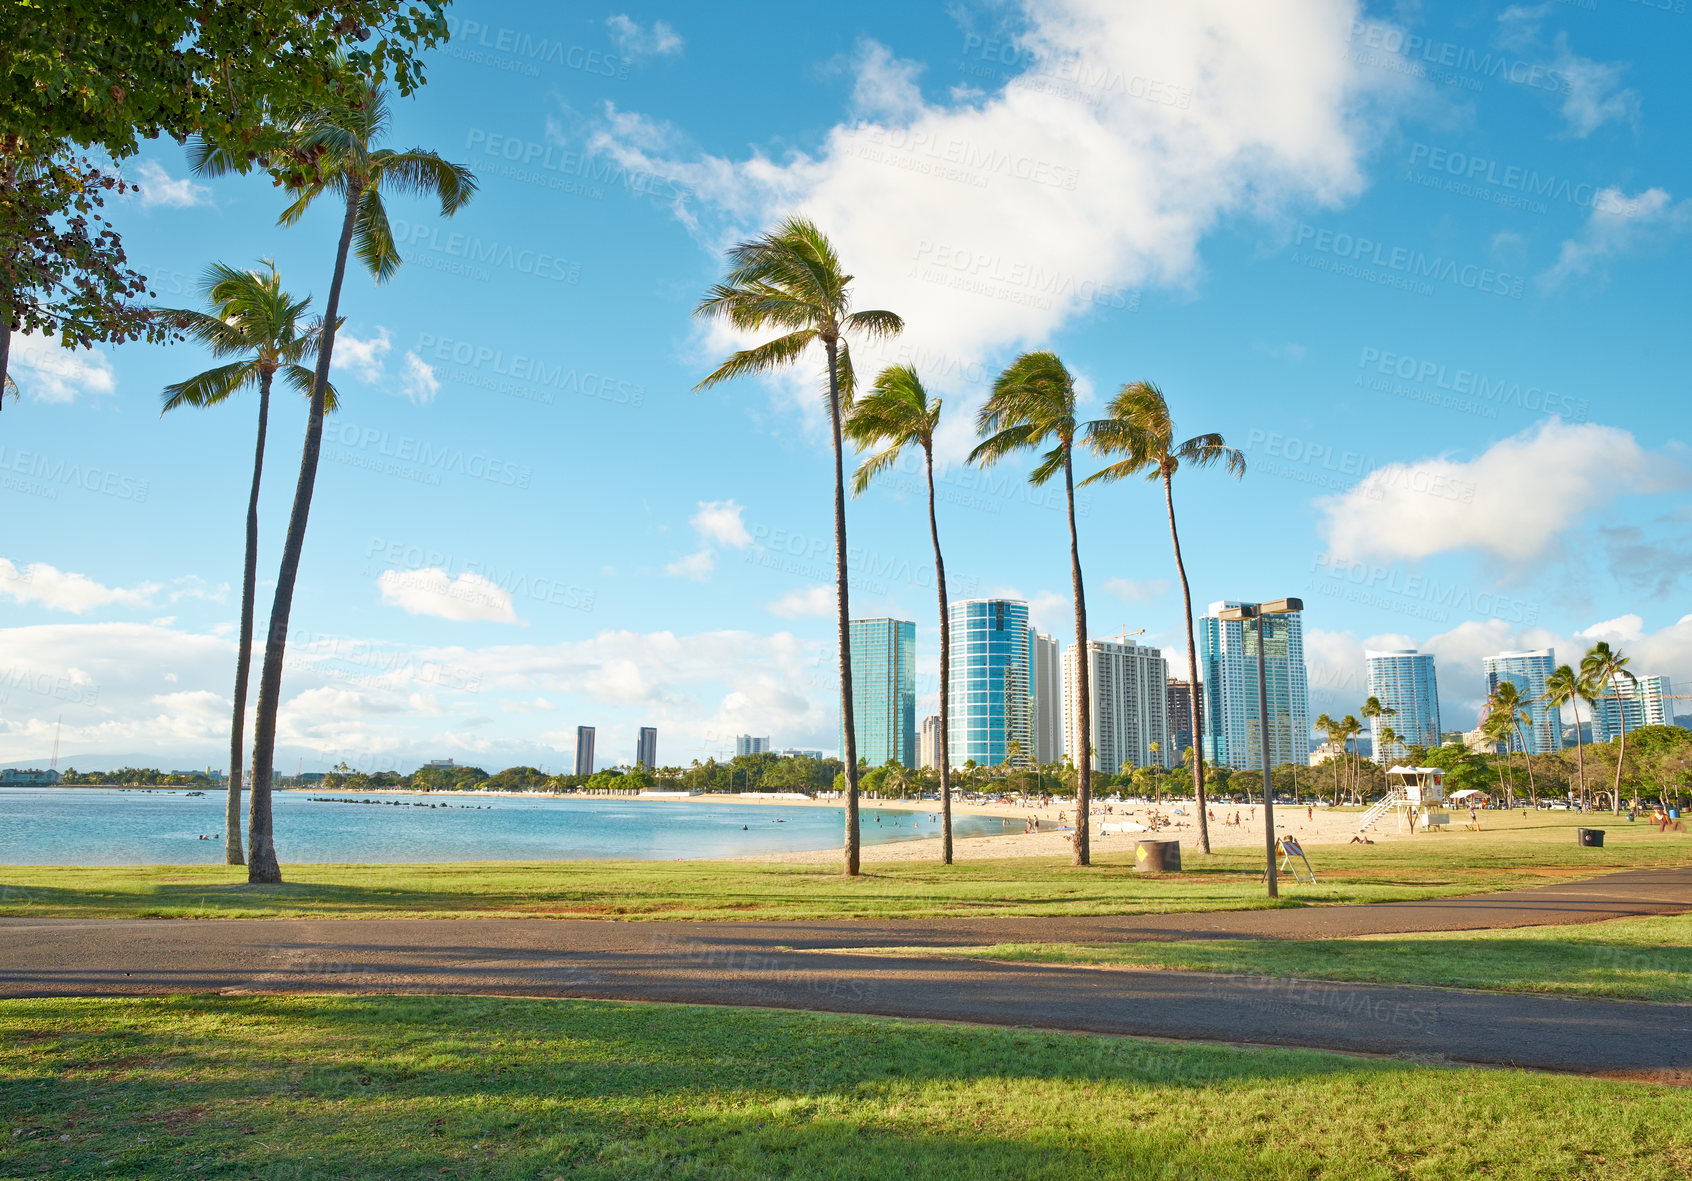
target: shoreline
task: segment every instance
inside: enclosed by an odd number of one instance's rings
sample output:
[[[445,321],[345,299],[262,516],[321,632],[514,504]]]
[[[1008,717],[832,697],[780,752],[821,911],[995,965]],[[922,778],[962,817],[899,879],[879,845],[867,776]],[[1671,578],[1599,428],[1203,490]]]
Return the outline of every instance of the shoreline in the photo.
[[[1074,801],[1060,798],[1043,807],[1005,802],[953,802],[953,815],[1040,822],[1041,830],[954,837],[954,859],[963,861],[1069,856],[1072,852]],[[1198,831],[1191,801],[1168,801],[1161,804],[1107,799],[1094,804],[1092,847],[1096,853],[1131,853],[1140,839],[1176,840],[1189,855],[1197,853]],[[276,791],[330,798],[407,797],[463,803],[479,798],[534,799],[824,808],[842,808],[843,801],[835,799],[748,797],[720,792],[664,798],[624,795],[507,791],[424,791],[413,789],[327,789],[317,786],[280,788]],[[1277,835],[1292,835],[1309,847],[1350,844],[1362,811],[1356,809],[1308,808],[1281,805],[1276,810]],[[1258,805],[1217,805],[1211,801],[1211,848],[1263,847],[1264,837]],[[904,839],[861,845],[861,860],[876,863],[938,860],[938,831]],[[824,864],[840,856],[839,844],[814,849],[756,853],[731,853],[677,859],[687,861],[780,864]],[[862,799],[859,807],[871,811],[937,814],[939,801],[924,799]],[[1164,819],[1157,832],[1100,832],[1102,825],[1146,824],[1154,812]],[[1412,834],[1398,831],[1390,819],[1369,834],[1373,844],[1408,839]],[[124,788],[102,785],[67,785],[168,794],[210,790],[189,787]],[[1455,811],[1453,829],[1464,827]],[[572,859],[572,863],[591,863],[594,859]],[[1226,823],[1237,814],[1241,824]]]

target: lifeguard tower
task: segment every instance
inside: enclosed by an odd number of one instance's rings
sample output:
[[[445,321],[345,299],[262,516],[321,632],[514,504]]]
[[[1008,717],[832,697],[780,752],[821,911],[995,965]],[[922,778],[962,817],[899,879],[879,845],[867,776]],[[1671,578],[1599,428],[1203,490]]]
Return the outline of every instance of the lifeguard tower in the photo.
[[[1397,813],[1398,831],[1422,829],[1426,830],[1445,826],[1450,823],[1449,813],[1445,811],[1444,769],[1440,768],[1397,766],[1386,771],[1387,794],[1364,813],[1357,831],[1359,835],[1365,833],[1390,811]]]

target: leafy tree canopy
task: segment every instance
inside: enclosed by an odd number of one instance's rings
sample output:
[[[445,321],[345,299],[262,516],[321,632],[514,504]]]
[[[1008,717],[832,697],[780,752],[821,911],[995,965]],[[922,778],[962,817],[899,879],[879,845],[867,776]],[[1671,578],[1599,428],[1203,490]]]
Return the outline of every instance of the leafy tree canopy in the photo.
[[[57,0],[44,4],[22,0],[0,8],[0,136],[102,149],[119,159],[134,154],[143,140],[164,134],[179,140],[200,133],[227,147],[263,151],[265,128],[325,103],[339,85],[342,55],[357,74],[408,94],[424,81],[418,52],[448,37],[443,0]]]

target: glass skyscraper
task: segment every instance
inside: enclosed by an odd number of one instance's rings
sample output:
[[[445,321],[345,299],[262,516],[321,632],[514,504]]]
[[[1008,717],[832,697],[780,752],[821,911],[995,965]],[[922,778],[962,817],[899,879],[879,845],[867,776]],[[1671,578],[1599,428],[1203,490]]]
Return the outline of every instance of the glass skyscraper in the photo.
[[[1385,760],[1405,758],[1409,745],[1436,747],[1440,740],[1440,719],[1434,657],[1414,650],[1365,651],[1369,694],[1378,697],[1384,706],[1394,711],[1392,716],[1370,719],[1374,759],[1385,766]],[[1398,738],[1390,750],[1384,749],[1382,731],[1389,726]]]
[[[1611,741],[1621,735],[1624,720],[1627,734],[1631,734],[1648,725],[1673,725],[1669,679],[1662,676],[1639,676],[1634,682],[1621,677],[1618,684],[1606,683],[1593,711],[1592,741],[1597,742]]]
[[[1167,701],[1168,668],[1160,649],[1122,640],[1089,639],[1090,747],[1093,769],[1116,775],[1126,767],[1169,766]],[[1077,682],[1077,648],[1070,644],[1063,656],[1066,744],[1071,751],[1080,750],[1079,694]]]
[[[1257,620],[1228,621],[1218,618],[1221,610],[1239,605],[1235,600],[1211,603],[1206,615],[1199,620],[1199,656],[1202,684],[1201,724],[1203,728],[1202,753],[1206,761],[1239,769],[1262,769],[1257,660]],[[1308,683],[1302,645],[1302,615],[1298,612],[1264,617],[1264,638],[1270,755],[1273,765],[1290,762],[1303,767],[1309,758]]]
[[[873,768],[892,760],[909,769],[918,766],[914,657],[915,622],[881,618],[850,621],[853,710],[857,757]],[[842,730],[842,753],[845,748]]]
[[[1020,765],[1028,765],[1035,753],[1031,699],[1031,633],[1026,602],[1003,599],[972,599],[952,602],[949,607],[951,640],[948,756],[954,768],[971,759],[978,765],[997,765],[1007,758],[1012,740],[1018,744]]]
[[[1507,652],[1483,659],[1487,699],[1491,700],[1500,684],[1507,681],[1515,685],[1522,702],[1524,715],[1520,735],[1512,733],[1507,744],[1510,751],[1521,751],[1525,740],[1527,754],[1540,754],[1562,749],[1562,728],[1559,708],[1548,706],[1544,699],[1546,678],[1555,670],[1555,649]]]

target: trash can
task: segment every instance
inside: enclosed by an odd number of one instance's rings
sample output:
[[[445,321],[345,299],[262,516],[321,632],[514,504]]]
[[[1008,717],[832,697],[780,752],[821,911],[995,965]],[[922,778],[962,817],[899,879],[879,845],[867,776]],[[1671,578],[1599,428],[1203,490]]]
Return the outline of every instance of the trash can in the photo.
[[[1604,841],[1604,830],[1577,828],[1578,844],[1584,847],[1603,847]]]
[[[1671,819],[1680,819],[1680,811],[1678,807],[1672,807],[1668,810],[1668,814]]]
[[[1177,872],[1181,870],[1180,846],[1178,841],[1168,840],[1139,840],[1136,847],[1135,871],[1140,873]]]

